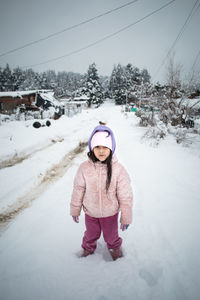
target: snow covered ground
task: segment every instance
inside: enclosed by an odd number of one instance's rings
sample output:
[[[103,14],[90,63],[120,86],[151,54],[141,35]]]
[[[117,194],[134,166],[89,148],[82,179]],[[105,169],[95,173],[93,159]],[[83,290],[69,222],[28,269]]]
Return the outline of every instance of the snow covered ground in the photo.
[[[109,300],[113,299],[160,300],[198,300],[200,292],[199,278],[200,264],[199,256],[200,250],[200,224],[199,220],[200,200],[199,188],[200,168],[200,145],[196,148],[184,148],[168,136],[158,147],[152,147],[146,142],[140,143],[145,129],[137,127],[137,120],[131,112],[127,115],[122,114],[119,108],[108,102],[98,109],[86,110],[72,118],[63,117],[59,120],[53,121],[51,126],[36,129],[31,126],[32,121],[4,123],[0,128],[0,164],[2,168],[0,172],[0,213],[6,215],[23,202],[28,202],[29,206],[14,215],[13,219],[1,225],[0,248],[0,300],[31,300],[40,299],[45,300],[88,299]],[[69,215],[69,205],[74,175],[80,163],[87,158],[87,149],[77,154],[73,151],[80,142],[86,142],[92,129],[97,125],[99,120],[105,120],[115,133],[117,142],[117,156],[127,169],[131,177],[134,193],[133,223],[126,232],[120,232],[123,242],[124,257],[114,262],[110,258],[103,239],[99,240],[95,255],[81,259],[77,257],[84,229],[84,215],[82,214],[79,224],[75,224]],[[4,168],[5,159],[12,166]],[[64,173],[58,170],[64,169]]]

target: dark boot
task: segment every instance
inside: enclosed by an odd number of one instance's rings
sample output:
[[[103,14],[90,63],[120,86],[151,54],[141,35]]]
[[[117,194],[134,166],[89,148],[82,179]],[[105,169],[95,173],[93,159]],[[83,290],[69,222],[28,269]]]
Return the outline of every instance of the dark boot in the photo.
[[[122,252],[120,248],[116,249],[109,249],[110,255],[111,253],[112,258],[114,261],[117,260],[117,259],[122,257],[122,255],[123,257]]]
[[[85,249],[83,249],[83,251],[81,255],[81,257],[86,257],[93,254],[95,252],[91,252]]]

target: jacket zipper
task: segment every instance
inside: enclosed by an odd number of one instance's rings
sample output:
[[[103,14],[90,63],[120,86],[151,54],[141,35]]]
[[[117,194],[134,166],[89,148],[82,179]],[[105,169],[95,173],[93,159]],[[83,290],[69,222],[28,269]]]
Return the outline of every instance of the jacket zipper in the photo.
[[[100,168],[99,175],[99,198],[100,212],[100,213],[103,218],[102,208],[102,204],[101,189],[101,185],[102,187],[101,183],[102,169],[100,165],[100,167],[99,170]]]

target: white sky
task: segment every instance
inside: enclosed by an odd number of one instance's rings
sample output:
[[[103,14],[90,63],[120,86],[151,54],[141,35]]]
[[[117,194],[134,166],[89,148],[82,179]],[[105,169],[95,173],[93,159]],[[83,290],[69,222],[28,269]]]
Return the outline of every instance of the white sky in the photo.
[[[166,67],[161,68],[159,73],[155,74],[173,43],[187,18],[196,0],[177,0],[164,9],[132,27],[106,40],[80,52],[56,61],[32,67],[36,71],[45,71],[51,69],[58,71],[71,71],[85,73],[91,63],[95,62],[100,75],[110,75],[114,65],[120,63],[124,65],[131,63],[140,69],[145,68],[150,72],[153,81],[163,81]],[[51,34],[91,18],[129,2],[131,0],[56,0],[17,0],[1,0],[0,5],[0,54]],[[119,10],[47,40],[6,55],[0,58],[0,66],[4,67],[8,62],[11,68],[29,66],[70,53],[88,45],[136,21],[169,2],[171,0],[139,0],[134,3]],[[190,69],[200,49],[199,31],[200,27],[200,6],[195,12],[192,18],[175,47],[175,61],[183,65],[183,70],[186,74]],[[200,56],[195,67],[200,70]]]

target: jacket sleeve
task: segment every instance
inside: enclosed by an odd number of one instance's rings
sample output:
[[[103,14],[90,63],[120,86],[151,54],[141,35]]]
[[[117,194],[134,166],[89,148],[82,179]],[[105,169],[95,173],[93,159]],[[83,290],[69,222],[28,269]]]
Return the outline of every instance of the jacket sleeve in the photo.
[[[73,190],[71,198],[70,207],[70,215],[73,216],[80,216],[82,207],[83,199],[85,193],[85,189],[86,185],[82,170],[82,167],[80,166],[75,176],[74,181]]]
[[[120,221],[121,224],[131,224],[132,222],[132,214],[133,198],[133,194],[131,185],[130,178],[127,172],[123,166],[121,166],[120,174],[118,179],[117,186],[117,195],[120,207],[121,214]]]

